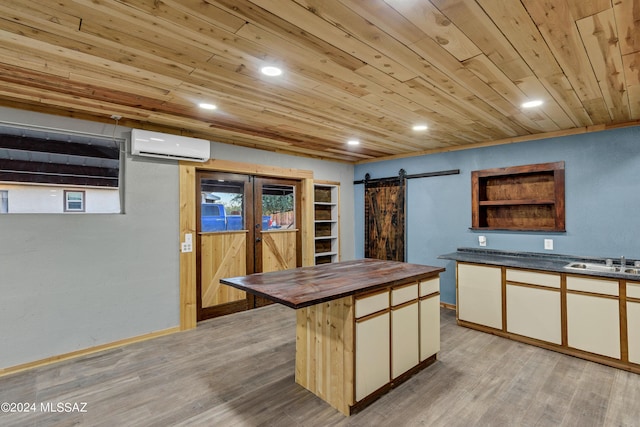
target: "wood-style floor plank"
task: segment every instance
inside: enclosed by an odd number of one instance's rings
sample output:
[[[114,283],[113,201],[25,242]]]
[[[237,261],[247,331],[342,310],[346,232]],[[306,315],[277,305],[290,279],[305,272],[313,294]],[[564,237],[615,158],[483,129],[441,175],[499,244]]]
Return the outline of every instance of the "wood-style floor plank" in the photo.
[[[35,402],[40,410],[40,403],[87,402],[86,413],[0,413],[0,426],[210,426],[371,426],[375,425],[428,426],[634,426],[640,419],[640,375],[634,374],[457,326],[454,311],[442,309],[441,314],[442,349],[435,364],[419,373],[357,414],[347,418],[294,382],[295,337],[295,312],[278,304],[202,322],[196,329],[0,378],[0,402]]]

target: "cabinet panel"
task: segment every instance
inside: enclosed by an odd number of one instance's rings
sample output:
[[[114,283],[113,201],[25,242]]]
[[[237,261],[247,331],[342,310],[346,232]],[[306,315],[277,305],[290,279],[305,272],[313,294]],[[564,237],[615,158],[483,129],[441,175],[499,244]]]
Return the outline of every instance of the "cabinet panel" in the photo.
[[[560,274],[552,274],[529,271],[525,270],[507,269],[506,272],[506,278],[507,282],[511,281],[529,284],[552,287],[560,289]]]
[[[440,291],[440,283],[439,276],[435,278],[431,279],[420,282],[420,286],[419,295],[420,297],[432,294]]]
[[[355,364],[356,392],[356,401],[359,401],[386,384],[390,381],[390,329],[389,324],[390,314],[387,312],[356,324],[356,360]]]
[[[567,293],[567,320],[568,346],[574,348],[614,358],[620,358],[620,334],[619,311],[619,303],[617,299]]]
[[[464,264],[458,263],[457,268],[458,291],[457,310],[459,319],[491,327],[498,329],[502,329],[502,283],[501,268]]]
[[[372,294],[368,296],[362,297],[357,297],[355,303],[355,317],[358,318],[363,317],[368,315],[385,309],[389,307],[389,294],[388,289],[384,291],[376,294]]]
[[[618,281],[585,277],[571,276],[567,276],[567,290],[574,290],[586,292],[596,293],[615,296],[619,296],[619,286]]]
[[[391,311],[391,323],[392,351],[391,355],[392,365],[392,378],[396,378],[419,363],[419,351],[418,302],[416,302]],[[416,297],[417,295],[417,284],[416,286]]]
[[[561,322],[561,296],[559,291],[512,285],[507,284],[506,290],[507,294],[507,331],[528,337],[562,345]]]
[[[421,362],[440,351],[440,295],[436,295],[420,300],[419,306],[420,326],[420,360]]]
[[[640,364],[640,303],[632,302],[627,302],[627,317],[629,362]]]
[[[416,283],[410,285],[394,288],[391,293],[391,304],[395,306],[395,305],[399,305],[404,303],[418,298],[418,284]]]
[[[626,296],[629,298],[636,298],[640,299],[640,283],[632,282],[627,282],[626,289]]]

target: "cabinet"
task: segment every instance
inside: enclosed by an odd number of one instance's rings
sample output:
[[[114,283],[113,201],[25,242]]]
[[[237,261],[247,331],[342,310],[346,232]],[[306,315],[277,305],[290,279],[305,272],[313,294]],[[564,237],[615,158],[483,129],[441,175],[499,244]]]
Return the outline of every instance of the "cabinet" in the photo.
[[[356,328],[355,347],[355,397],[358,402],[385,385],[390,381],[390,329],[389,292],[386,290],[376,294],[356,298],[355,303]]]
[[[562,341],[561,310],[561,282],[559,274],[551,274],[513,269],[506,269],[506,285],[507,331],[513,333],[527,337],[545,341],[560,345]]]
[[[626,304],[627,312],[627,326],[628,348],[628,354],[629,362],[637,364],[640,364],[640,283],[632,282],[627,282],[626,287],[626,295],[628,300]]]
[[[471,172],[472,186],[472,229],[498,229],[530,231],[565,231],[564,186],[564,162],[548,163],[482,170]]]
[[[618,281],[574,276],[567,276],[567,293],[566,298],[568,347],[577,349],[617,359],[621,358],[620,343],[620,311],[618,295]]]
[[[330,263],[339,261],[339,185],[328,183],[314,183],[314,245],[315,265],[321,264]]]
[[[459,320],[475,323],[497,329],[502,329],[502,278],[501,267],[494,267],[457,263],[457,314]]]
[[[419,360],[421,362],[432,356],[440,351],[440,282],[438,277],[420,282],[419,295],[419,314],[420,318],[419,322],[420,328],[420,355]]]
[[[416,283],[392,289],[391,294],[391,348],[392,378],[396,378],[419,363],[419,315],[418,292],[418,283]]]

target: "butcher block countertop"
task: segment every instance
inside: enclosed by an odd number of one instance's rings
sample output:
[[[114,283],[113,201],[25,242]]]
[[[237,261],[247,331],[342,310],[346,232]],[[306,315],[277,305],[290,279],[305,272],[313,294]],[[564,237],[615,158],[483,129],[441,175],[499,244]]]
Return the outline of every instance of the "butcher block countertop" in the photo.
[[[444,268],[423,265],[373,259],[361,259],[265,273],[258,273],[246,276],[221,279],[220,282],[255,295],[260,296],[292,308],[297,309],[379,288],[409,283],[439,274]]]

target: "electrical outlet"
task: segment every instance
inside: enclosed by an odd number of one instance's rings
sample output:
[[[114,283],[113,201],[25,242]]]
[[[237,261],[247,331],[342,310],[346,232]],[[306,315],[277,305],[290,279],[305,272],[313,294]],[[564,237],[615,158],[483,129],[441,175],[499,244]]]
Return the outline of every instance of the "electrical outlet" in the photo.
[[[184,253],[192,252],[193,251],[192,244],[193,243],[183,242],[181,245],[181,252]]]
[[[478,236],[479,247],[480,246],[485,247],[487,244],[486,236]]]
[[[544,239],[544,249],[547,250],[553,250],[554,248],[553,239]]]

